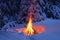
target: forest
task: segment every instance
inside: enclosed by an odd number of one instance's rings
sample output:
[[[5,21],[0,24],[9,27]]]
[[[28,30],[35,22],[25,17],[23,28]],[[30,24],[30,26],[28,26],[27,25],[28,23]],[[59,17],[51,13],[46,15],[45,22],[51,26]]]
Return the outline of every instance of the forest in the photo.
[[[31,9],[35,11],[33,12],[32,16],[33,16],[33,22],[39,22],[39,21],[43,21],[46,20],[48,17],[49,19],[56,19],[56,20],[60,20],[60,0],[38,0],[36,1],[36,0],[0,0],[0,30],[1,30],[1,28],[3,28],[3,26],[5,26],[7,24],[8,25],[8,23],[13,22],[15,21],[16,23],[18,23],[18,24],[27,23],[28,22],[28,16],[30,11],[32,12],[32,11],[29,9],[31,7],[31,4],[33,4],[32,2],[35,1],[35,4],[34,5],[35,8],[34,9]],[[30,10],[30,11],[29,11]],[[14,26],[14,25],[13,26]]]

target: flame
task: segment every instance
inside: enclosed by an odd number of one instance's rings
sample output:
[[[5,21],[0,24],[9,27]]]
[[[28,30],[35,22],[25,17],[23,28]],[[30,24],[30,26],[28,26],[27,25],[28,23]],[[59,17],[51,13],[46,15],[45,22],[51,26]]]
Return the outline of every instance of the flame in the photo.
[[[14,30],[10,29],[12,30],[6,30],[12,32],[16,32],[21,33],[22,31],[25,35],[30,36],[34,35],[35,34],[43,34],[41,33],[45,32],[45,26],[44,25],[40,25],[36,26],[33,27],[32,22],[32,18],[31,15],[28,22],[27,29],[26,27],[22,28],[18,28]]]
[[[30,16],[28,24],[26,29],[25,32],[26,35],[33,35],[34,33],[34,32],[32,24],[32,17]]]

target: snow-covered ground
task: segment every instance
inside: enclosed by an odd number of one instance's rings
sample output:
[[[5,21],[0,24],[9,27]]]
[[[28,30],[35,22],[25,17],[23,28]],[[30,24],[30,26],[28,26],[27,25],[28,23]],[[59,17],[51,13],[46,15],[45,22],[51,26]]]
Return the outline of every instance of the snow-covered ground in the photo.
[[[46,29],[44,33],[40,34],[34,34],[34,35],[30,37],[25,35],[22,33],[10,32],[0,31],[0,40],[60,40],[60,20],[57,20],[47,19],[44,21],[33,23],[34,26],[39,25],[44,25]],[[25,26],[23,25],[25,24],[16,24],[16,27],[14,28],[19,28],[20,26],[20,28]]]

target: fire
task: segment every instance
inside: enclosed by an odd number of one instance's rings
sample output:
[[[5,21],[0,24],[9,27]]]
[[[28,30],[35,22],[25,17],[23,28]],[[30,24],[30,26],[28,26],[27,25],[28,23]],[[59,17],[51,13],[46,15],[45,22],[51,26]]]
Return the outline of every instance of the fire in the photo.
[[[30,16],[27,26],[27,28],[23,27],[25,28],[16,29],[18,32],[19,33],[23,32],[25,35],[30,36],[34,35],[35,34],[43,34],[41,33],[45,32],[45,27],[43,25],[35,26],[32,25],[32,17]]]
[[[32,24],[32,18],[31,15],[28,22],[27,29],[26,27],[22,28],[18,28],[14,30],[7,30],[11,32],[16,32],[21,33],[22,32],[27,36],[31,36],[35,34],[41,34],[45,32],[46,30],[45,31],[45,26],[44,25],[40,25],[34,26]]]
[[[25,32],[26,35],[33,35],[34,34],[34,30],[32,24],[32,17],[30,16],[28,24],[26,29]]]
[[[45,32],[45,26],[43,25],[39,25],[35,26],[37,25],[33,26],[32,23],[32,16],[30,16],[27,26],[27,29],[26,27],[22,28],[18,28],[13,31],[14,30],[7,30],[11,32],[16,32],[21,33],[21,32],[25,34],[27,36],[31,36],[35,34],[41,34]]]

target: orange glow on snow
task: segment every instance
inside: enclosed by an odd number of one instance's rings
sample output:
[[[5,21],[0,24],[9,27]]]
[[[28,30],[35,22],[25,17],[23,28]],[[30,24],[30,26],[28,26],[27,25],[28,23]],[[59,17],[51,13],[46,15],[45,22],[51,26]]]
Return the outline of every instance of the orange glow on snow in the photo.
[[[42,25],[38,26],[35,26],[33,27],[35,31],[35,34],[43,34],[41,33],[45,32],[45,27]]]

